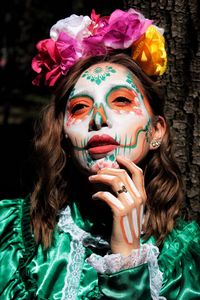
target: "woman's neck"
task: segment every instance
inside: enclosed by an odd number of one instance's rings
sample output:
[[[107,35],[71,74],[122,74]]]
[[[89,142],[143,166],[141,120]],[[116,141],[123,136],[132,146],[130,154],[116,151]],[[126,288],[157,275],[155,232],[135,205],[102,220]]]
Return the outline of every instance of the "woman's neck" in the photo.
[[[80,172],[74,165],[72,173],[71,171],[70,177],[71,193],[71,197],[77,204],[83,219],[88,219],[94,224],[93,228],[95,233],[103,236],[107,239],[110,235],[112,227],[112,213],[110,207],[106,203],[101,200],[96,200],[92,199],[92,195],[99,191],[103,191],[104,190],[108,191],[109,190],[107,186],[103,186],[99,184],[92,184],[88,178],[89,176]]]

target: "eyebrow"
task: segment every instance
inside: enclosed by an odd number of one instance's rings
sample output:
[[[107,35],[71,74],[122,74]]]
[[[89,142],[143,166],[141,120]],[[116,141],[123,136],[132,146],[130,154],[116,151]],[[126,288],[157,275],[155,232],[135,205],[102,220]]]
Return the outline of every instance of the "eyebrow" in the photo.
[[[78,94],[71,96],[73,97],[68,98],[68,101],[66,102],[69,102],[73,100],[74,99],[81,97],[85,97],[89,98],[93,101],[94,101],[93,97],[92,97],[89,95],[85,93],[81,93],[79,94],[78,92]]]
[[[115,86],[111,87],[111,89],[107,92],[106,97],[106,102],[110,94],[114,91],[119,90],[123,88],[126,88],[127,90],[136,92],[134,89],[129,86],[125,85],[118,85],[120,86]]]

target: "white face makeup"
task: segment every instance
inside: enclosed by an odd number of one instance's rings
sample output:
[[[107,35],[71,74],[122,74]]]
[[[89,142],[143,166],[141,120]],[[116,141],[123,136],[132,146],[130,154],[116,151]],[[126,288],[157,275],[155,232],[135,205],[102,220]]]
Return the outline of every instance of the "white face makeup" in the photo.
[[[151,135],[151,112],[147,100],[142,94],[141,90],[137,84],[133,81],[133,77],[129,70],[124,67],[117,64],[105,63],[102,63],[92,66],[82,73],[70,95],[67,104],[64,121],[64,131],[66,135],[70,140],[73,147],[73,151],[75,158],[80,166],[86,171],[90,173],[95,173],[100,169],[107,167],[118,168],[119,166],[116,160],[116,155],[122,155],[136,163],[142,160],[149,150],[149,138]]]

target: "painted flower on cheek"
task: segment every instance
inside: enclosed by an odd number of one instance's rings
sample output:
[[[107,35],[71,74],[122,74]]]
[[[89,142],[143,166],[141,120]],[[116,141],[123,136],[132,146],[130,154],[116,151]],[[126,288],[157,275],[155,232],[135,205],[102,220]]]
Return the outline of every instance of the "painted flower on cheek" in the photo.
[[[127,48],[131,46],[133,42],[140,38],[141,36],[145,31],[152,23],[152,21],[144,18],[141,14],[132,9],[130,9],[126,12],[122,11],[118,9],[114,11],[111,15],[109,21],[107,29],[106,27],[107,32],[104,36],[103,41],[104,39],[104,42],[107,47],[111,47],[115,49],[118,49]]]

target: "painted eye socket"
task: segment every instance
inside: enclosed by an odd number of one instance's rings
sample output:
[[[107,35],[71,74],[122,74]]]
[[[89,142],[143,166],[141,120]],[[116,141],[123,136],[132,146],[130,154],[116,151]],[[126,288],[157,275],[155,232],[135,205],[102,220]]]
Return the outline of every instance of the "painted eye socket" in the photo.
[[[137,95],[134,91],[130,90],[127,88],[120,88],[116,90],[113,90],[109,95],[107,99],[108,100],[108,104],[112,109],[119,110],[132,110],[132,109],[140,106],[138,101],[137,99]]]
[[[92,107],[93,103],[92,99],[91,99],[88,97],[78,97],[70,100],[67,108],[71,116],[78,119],[83,117],[89,113]]]

